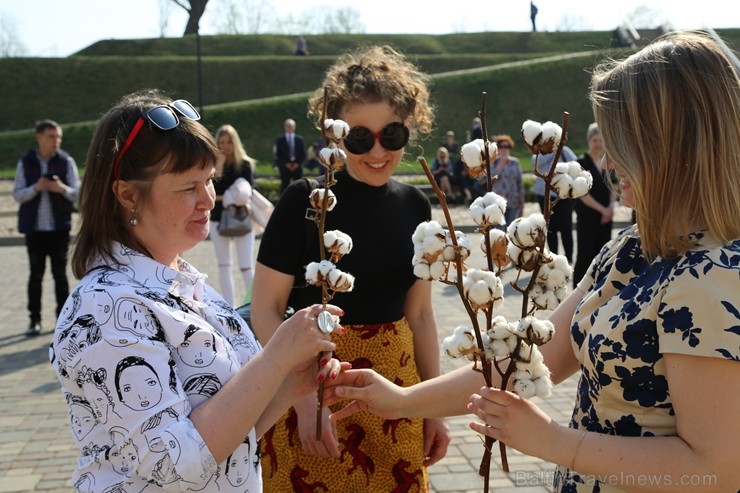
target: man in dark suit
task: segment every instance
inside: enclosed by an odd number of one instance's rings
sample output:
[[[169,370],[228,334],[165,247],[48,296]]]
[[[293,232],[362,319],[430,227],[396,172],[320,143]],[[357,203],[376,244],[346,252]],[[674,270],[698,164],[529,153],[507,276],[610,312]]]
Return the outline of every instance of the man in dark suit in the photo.
[[[281,192],[293,181],[302,178],[302,164],[305,159],[305,149],[303,140],[301,136],[295,133],[296,125],[295,121],[291,119],[286,119],[284,123],[285,133],[277,138],[275,144],[275,167],[279,170],[281,181]]]

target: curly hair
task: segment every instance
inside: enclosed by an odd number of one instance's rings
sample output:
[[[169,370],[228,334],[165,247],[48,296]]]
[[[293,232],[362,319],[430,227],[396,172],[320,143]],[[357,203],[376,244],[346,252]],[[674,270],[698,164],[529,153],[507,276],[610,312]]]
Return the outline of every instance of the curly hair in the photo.
[[[317,89],[309,101],[308,116],[315,120],[317,128],[321,129],[322,116],[326,107],[325,118],[340,118],[347,107],[358,104],[385,102],[407,123],[412,139],[418,134],[427,134],[431,131],[434,121],[434,109],[429,99],[428,76],[422,72],[402,54],[386,45],[361,47],[340,57],[327,71],[321,87]]]

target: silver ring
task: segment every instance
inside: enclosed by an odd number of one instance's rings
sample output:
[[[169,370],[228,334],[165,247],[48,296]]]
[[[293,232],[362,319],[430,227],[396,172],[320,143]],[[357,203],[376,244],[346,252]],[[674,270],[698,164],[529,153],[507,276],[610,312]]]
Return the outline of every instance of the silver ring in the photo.
[[[317,319],[317,323],[320,330],[325,333],[329,334],[333,332],[335,326],[335,322],[333,317],[329,311],[323,311],[319,313]]]

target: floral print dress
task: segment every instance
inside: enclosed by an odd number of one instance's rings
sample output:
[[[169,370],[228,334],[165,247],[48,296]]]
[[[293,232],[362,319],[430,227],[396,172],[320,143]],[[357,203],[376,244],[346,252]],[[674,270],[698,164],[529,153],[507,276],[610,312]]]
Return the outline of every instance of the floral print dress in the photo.
[[[570,427],[608,435],[644,437],[677,435],[676,422],[663,356],[666,352],[740,361],[740,239],[723,246],[706,232],[691,235],[696,248],[680,256],[647,261],[641,251],[641,240],[636,226],[631,226],[603,248],[578,286],[585,294],[575,313],[571,329],[572,345],[582,371]],[[623,491],[594,478],[560,466],[555,475],[554,492],[616,492]]]

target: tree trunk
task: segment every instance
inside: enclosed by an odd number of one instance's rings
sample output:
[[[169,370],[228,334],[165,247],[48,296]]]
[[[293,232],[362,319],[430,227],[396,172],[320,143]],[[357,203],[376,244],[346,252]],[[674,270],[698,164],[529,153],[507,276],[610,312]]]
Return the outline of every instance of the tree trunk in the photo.
[[[180,6],[188,10],[189,16],[183,35],[196,34],[198,33],[200,20],[204,13],[208,0],[188,0],[190,7],[189,9],[177,0],[172,0]]]

